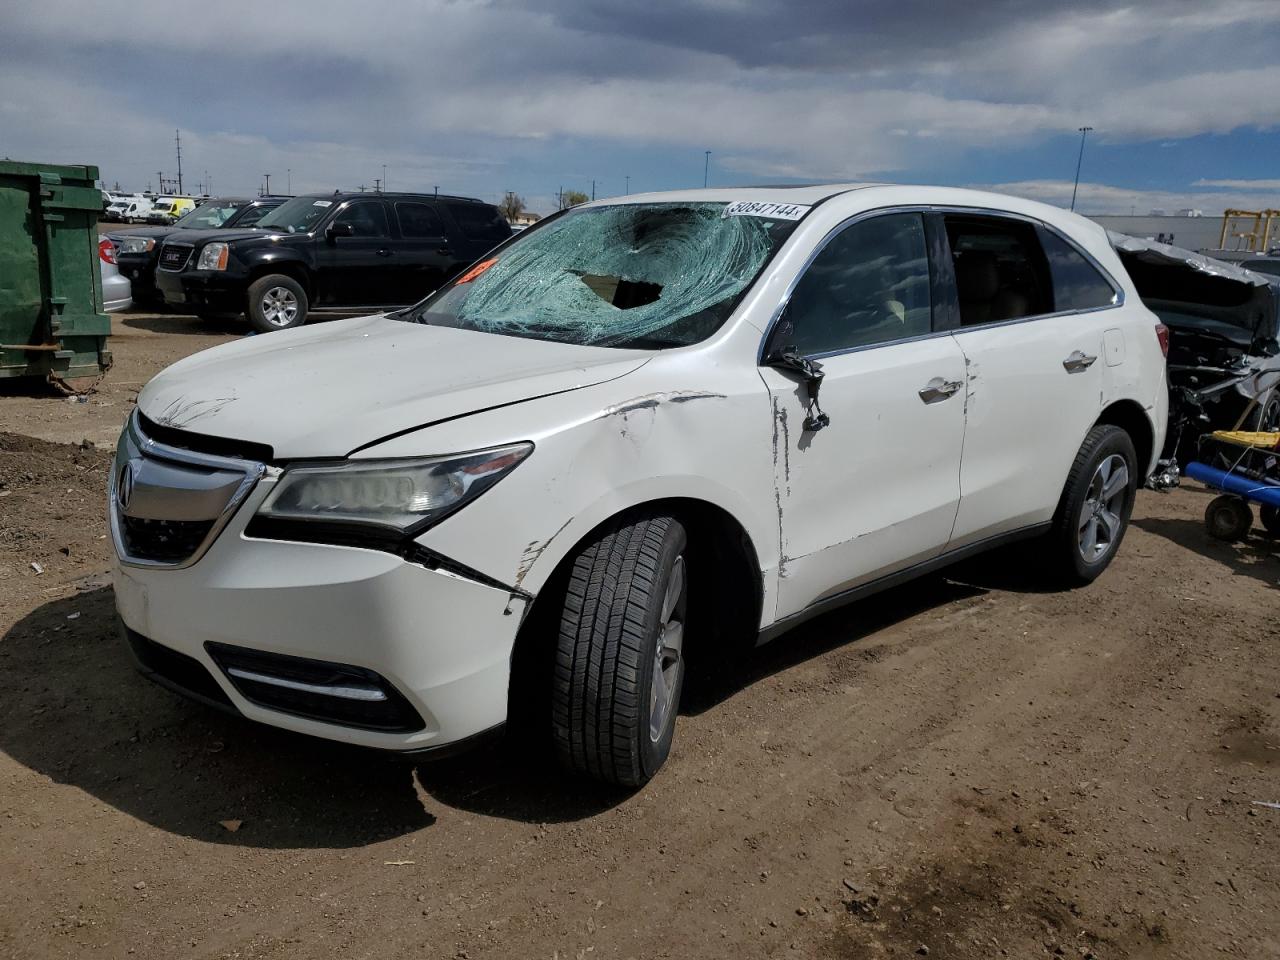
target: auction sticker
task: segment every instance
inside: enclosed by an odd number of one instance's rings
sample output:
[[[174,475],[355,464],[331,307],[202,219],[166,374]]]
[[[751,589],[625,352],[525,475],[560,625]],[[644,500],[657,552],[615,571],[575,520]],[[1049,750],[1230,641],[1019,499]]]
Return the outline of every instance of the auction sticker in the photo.
[[[769,202],[738,201],[729,204],[723,213],[723,217],[738,216],[751,216],[787,220],[799,220],[811,209],[810,205],[804,205]]]

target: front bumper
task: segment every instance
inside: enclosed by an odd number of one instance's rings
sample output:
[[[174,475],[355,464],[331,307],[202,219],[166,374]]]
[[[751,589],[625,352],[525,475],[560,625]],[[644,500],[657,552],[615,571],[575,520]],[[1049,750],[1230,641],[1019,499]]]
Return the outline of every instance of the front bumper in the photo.
[[[247,280],[222,272],[197,272],[193,271],[173,272],[158,269],[154,272],[156,286],[166,303],[172,305],[185,305],[195,309],[217,312],[240,312],[244,310],[247,292]]]
[[[155,262],[158,255],[154,252],[139,254],[127,254],[117,253],[118,270],[132,283],[132,296],[136,301],[153,301],[161,298],[156,285],[156,267]]]
[[[167,684],[209,702],[224,699],[244,717],[298,732],[368,747],[413,752],[436,749],[477,737],[506,720],[511,653],[525,602],[508,591],[444,569],[434,570],[378,550],[248,538],[243,530],[276,481],[269,471],[253,488],[202,555],[186,567],[143,565],[122,558],[115,506],[111,520],[117,556],[113,574],[117,612],[125,627],[143,639],[191,660],[206,672],[221,698],[180,681]],[[221,646],[353,667],[377,675],[411,706],[421,722],[412,730],[390,731],[327,721],[266,705],[245,693],[219,662]]]

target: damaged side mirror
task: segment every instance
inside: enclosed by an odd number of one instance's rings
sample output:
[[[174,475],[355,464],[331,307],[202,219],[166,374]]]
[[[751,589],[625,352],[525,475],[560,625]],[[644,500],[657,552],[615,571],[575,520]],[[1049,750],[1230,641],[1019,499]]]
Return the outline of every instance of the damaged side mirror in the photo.
[[[822,411],[819,402],[819,391],[825,375],[822,365],[818,361],[802,357],[793,344],[772,349],[765,357],[765,364],[798,375],[806,384],[809,400],[809,409],[803,424],[805,431],[816,432],[829,425],[830,417]]]

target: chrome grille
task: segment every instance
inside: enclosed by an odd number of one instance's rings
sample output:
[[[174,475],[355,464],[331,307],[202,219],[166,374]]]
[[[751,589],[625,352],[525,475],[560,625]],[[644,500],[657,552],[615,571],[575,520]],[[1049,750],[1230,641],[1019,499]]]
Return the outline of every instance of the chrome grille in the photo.
[[[159,268],[172,272],[178,272],[185,268],[192,254],[194,247],[188,244],[165,243],[162,248],[159,260]]]
[[[109,485],[110,526],[117,554],[125,564],[140,566],[184,567],[193,564],[203,555],[267,468],[262,462],[203,454],[156,442],[141,432],[136,412],[120,439]]]

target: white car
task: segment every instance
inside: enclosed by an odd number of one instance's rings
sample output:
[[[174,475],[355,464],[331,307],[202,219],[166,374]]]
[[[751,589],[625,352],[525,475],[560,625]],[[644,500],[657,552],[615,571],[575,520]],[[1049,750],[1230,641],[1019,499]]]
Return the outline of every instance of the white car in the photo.
[[[825,610],[1001,543],[1036,536],[1044,569],[1070,584],[1092,581],[1116,555],[1136,493],[1161,449],[1167,414],[1163,327],[1140,300],[1101,227],[1052,206],[954,188],[849,185],[643,194],[580,205],[522,232],[412,309],[239,340],[184,359],[147,384],[120,443],[109,487],[117,608],[143,670],[171,687],[260,722],[369,747],[421,753],[457,746],[512,722],[544,728],[571,769],[634,786],[653,776],[669,753],[687,660],[728,658]]]

